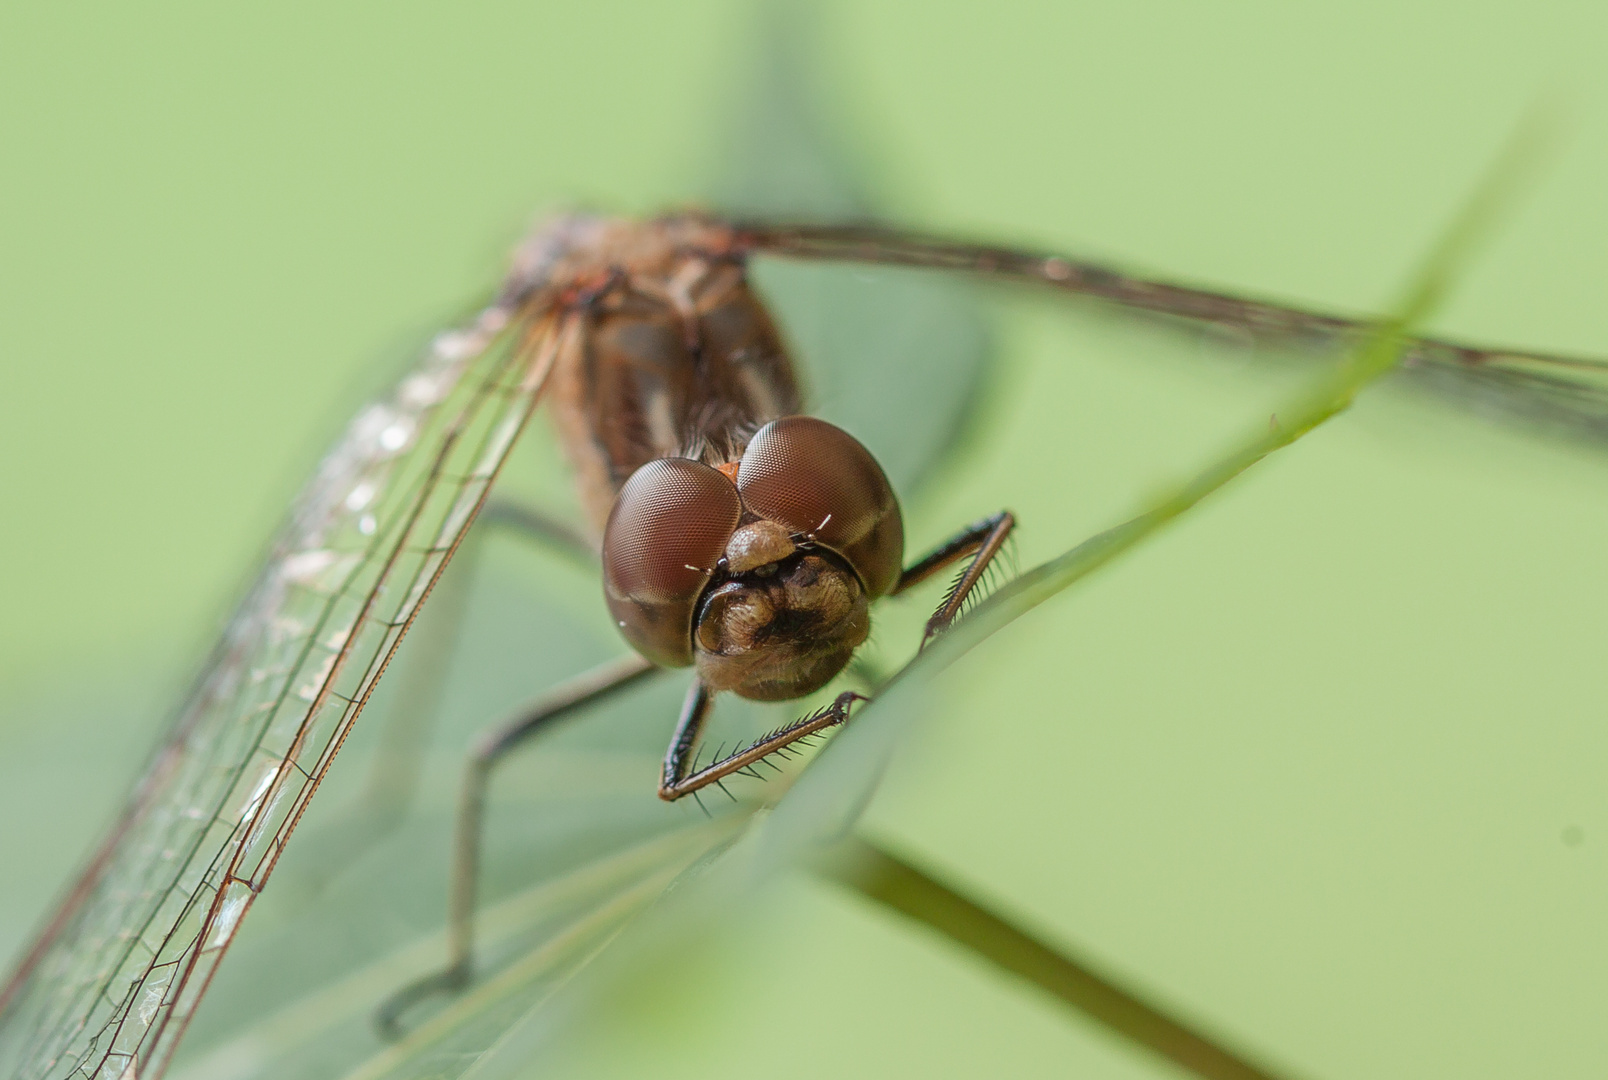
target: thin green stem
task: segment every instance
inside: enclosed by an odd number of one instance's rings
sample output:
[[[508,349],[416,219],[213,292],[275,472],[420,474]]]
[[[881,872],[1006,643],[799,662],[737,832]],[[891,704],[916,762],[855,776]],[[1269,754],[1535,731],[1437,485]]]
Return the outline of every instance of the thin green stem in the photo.
[[[1205,1036],[1076,959],[1051,948],[955,888],[868,841],[853,836],[829,852],[814,868],[822,875],[936,931],[1001,968],[1037,986],[1088,1017],[1207,1080],[1275,1080],[1275,1074]]]
[[[1138,545],[1269,455],[1288,446],[1350,407],[1360,391],[1395,368],[1412,336],[1445,297],[1476,246],[1533,170],[1551,133],[1534,117],[1522,125],[1411,282],[1393,313],[1335,371],[1269,419],[1228,452],[1134,518],[1097,535],[1024,574],[988,598],[897,674],[893,683],[923,672],[934,673],[1022,614]]]
[[[1541,128],[1535,122],[1522,127],[1414,279],[1394,313],[1337,370],[1218,459],[1137,516],[1082,543],[1016,579],[939,637],[889,682],[869,714],[902,696],[900,683],[913,690],[1006,624],[1140,544],[1268,455],[1286,447],[1351,406],[1360,390],[1395,368],[1412,334],[1446,295],[1456,274],[1536,159]],[[1209,1080],[1267,1080],[1273,1075],[1220,1046],[916,868],[863,841],[850,839],[828,853],[820,868],[826,875],[924,924],[997,965],[1028,980],[1098,1022]]]

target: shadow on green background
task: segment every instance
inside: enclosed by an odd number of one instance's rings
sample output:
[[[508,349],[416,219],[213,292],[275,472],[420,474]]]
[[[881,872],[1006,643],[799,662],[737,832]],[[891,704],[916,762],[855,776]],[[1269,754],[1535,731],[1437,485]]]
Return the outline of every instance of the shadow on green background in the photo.
[[[1234,1038],[1310,1076],[1598,1076],[1608,1064],[1600,1017],[1608,988],[1602,700],[1608,461],[1387,393],[1254,474],[1154,546],[1000,635],[948,675],[946,708],[898,760],[869,825]],[[71,16],[44,5],[0,14],[0,362],[1,558],[11,568],[1,618],[0,946],[15,947],[96,833],[293,489],[345,412],[414,342],[487,288],[531,213],[566,203],[645,212],[700,190],[744,70],[750,19],[743,4],[701,4],[654,12],[605,6],[487,6],[438,14],[308,7],[235,15],[203,7]],[[830,5],[822,16],[827,98],[902,221],[1108,256],[1258,292],[1365,310],[1390,296],[1518,114],[1543,92],[1574,106],[1575,139],[1441,320],[1448,333],[1608,354],[1607,84],[1596,52],[1608,19],[1596,6],[1351,5],[1325,14],[1273,5],[956,5]],[[954,953],[818,885],[797,882],[675,987],[608,1021],[573,1074],[763,1075],[1161,1075],[1158,1067]],[[1229,351],[1021,296],[1001,299],[1005,368],[964,466],[911,507],[913,546],[1005,504],[1022,516],[1021,561],[1028,566],[1107,524],[1276,400],[1278,381]],[[580,613],[593,586],[579,580],[551,587]]]

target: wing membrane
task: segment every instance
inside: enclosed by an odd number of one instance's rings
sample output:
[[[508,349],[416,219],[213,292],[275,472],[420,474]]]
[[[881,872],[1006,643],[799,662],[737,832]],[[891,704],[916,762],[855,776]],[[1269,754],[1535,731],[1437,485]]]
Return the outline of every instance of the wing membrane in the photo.
[[[1061,256],[936,238],[873,225],[750,225],[739,229],[742,247],[792,258],[870,263],[942,269],[1039,284],[1157,317],[1220,326],[1254,340],[1283,345],[1334,347],[1361,341],[1373,326],[1368,321],[1130,275],[1105,265]],[[1430,390],[1461,401],[1474,409],[1601,440],[1608,440],[1608,361],[1505,349],[1434,338],[1418,338],[1404,356],[1402,368]]]
[[[444,334],[390,395],[360,412],[296,503],[264,569],[245,598],[187,702],[130,798],[127,811],[0,997],[0,1072],[20,1078],[156,1076],[164,1067],[225,949],[414,616],[461,540],[531,412],[567,330],[552,312],[515,317],[531,288],[514,286],[463,329]]]

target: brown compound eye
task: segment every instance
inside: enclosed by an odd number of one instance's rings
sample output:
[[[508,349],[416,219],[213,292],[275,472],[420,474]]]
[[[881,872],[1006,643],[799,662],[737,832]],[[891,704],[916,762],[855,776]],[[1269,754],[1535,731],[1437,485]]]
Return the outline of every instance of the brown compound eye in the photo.
[[[695,605],[738,524],[742,506],[732,481],[715,469],[690,459],[665,458],[651,461],[633,473],[619,491],[605,528],[602,553],[606,602],[622,634],[644,657],[662,666],[685,666],[693,663],[692,628]]]
[[[870,600],[886,594],[899,579],[903,554],[902,516],[894,493],[881,468],[866,448],[842,429],[812,417],[795,416],[778,419],[760,429],[746,449],[738,471],[737,486],[746,508],[795,532],[812,535],[816,542],[840,555],[858,575]]]

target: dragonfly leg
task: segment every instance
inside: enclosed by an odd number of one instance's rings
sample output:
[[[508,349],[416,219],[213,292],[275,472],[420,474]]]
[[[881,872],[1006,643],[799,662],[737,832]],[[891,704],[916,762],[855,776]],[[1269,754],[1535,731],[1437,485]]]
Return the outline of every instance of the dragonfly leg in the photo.
[[[681,790],[692,759],[692,755],[704,728],[712,703],[712,695],[702,680],[695,678],[691,684],[664,760],[659,791],[660,798],[670,802],[694,789]]]
[[[664,762],[664,770],[658,794],[664,800],[673,801],[738,773],[751,773],[752,767],[770,755],[786,751],[789,746],[847,720],[853,703],[870,699],[853,691],[843,692],[829,705],[757,740],[746,747],[691,774],[692,755],[710,708],[711,695],[701,681],[694,680]]]
[[[770,755],[783,752],[791,745],[847,720],[854,702],[870,700],[853,690],[841,694],[830,705],[802,718],[693,773],[691,759],[711,706],[711,694],[701,681],[693,681],[665,761],[658,795],[669,802],[692,793],[734,774],[747,772]],[[904,571],[891,593],[897,594],[967,557],[972,558],[927,623],[922,644],[951,624],[1005,542],[1016,521],[1007,510],[970,525]]]
[[[982,579],[992,561],[1002,549],[1015,524],[1015,518],[1008,510],[971,524],[903,571],[890,595],[896,595],[970,555],[971,561],[955,581],[925,627],[922,645],[951,624],[960,612],[967,598]]]
[[[389,997],[376,1012],[375,1022],[383,1037],[394,1040],[402,1034],[400,1019],[413,1006],[437,994],[454,992],[466,986],[472,977],[474,916],[486,794],[494,768],[509,752],[562,719],[633,685],[662,670],[634,654],[608,662],[563,683],[520,716],[488,732],[478,741],[465,768],[456,816],[448,910],[448,962],[443,969],[409,985]]]

